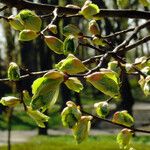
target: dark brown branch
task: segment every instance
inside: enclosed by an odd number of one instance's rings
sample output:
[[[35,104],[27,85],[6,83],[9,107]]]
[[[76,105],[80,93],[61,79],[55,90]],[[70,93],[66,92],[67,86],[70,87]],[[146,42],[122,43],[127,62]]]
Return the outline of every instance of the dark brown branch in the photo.
[[[78,8],[69,8],[58,6],[51,5],[45,4],[35,3],[24,0],[1,0],[0,2],[4,3],[5,4],[9,7],[15,7],[19,9],[29,9],[37,11],[41,10],[39,11],[47,13],[52,13],[55,8],[58,8],[58,14],[72,14],[76,16],[78,16],[79,15],[75,15],[81,10]],[[120,17],[129,18],[146,19],[150,19],[150,12],[146,11],[127,10],[115,10],[101,9],[99,13],[93,16],[96,17]],[[80,14],[79,16],[81,16]],[[71,17],[73,17],[72,15]]]
[[[139,31],[144,28],[150,26],[150,20],[148,20],[148,21],[139,26],[136,27],[131,35],[126,39],[112,51],[115,52],[115,53],[119,51],[119,50],[123,48],[123,49],[126,48],[124,47],[128,45],[130,41],[134,38]]]
[[[127,128],[132,130],[134,132],[139,132],[146,133],[150,134],[150,131],[139,129],[133,128],[135,127],[130,127],[120,124],[113,122],[110,120],[102,118],[99,117],[87,112],[83,110],[80,111],[83,113],[91,116],[95,119],[109,123],[123,128]]]

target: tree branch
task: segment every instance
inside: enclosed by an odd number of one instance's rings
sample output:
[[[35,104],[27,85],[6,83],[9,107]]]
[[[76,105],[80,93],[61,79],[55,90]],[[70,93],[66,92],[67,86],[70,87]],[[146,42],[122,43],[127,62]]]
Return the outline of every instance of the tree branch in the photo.
[[[15,7],[19,9],[29,9],[37,11],[39,11],[39,10],[46,13],[52,13],[55,8],[58,8],[58,14],[64,14],[66,15],[71,14],[77,16],[79,15],[75,15],[80,11],[80,8],[70,8],[58,6],[51,5],[47,4],[35,3],[24,0],[0,0],[0,2],[5,4],[9,7]],[[104,17],[118,17],[129,18],[146,19],[150,19],[150,12],[146,11],[127,10],[117,10],[101,9],[99,13],[93,16],[97,18]],[[79,16],[81,16],[80,14]],[[72,15],[71,17],[73,17]]]
[[[150,134],[150,131],[146,130],[138,129],[133,127],[129,127],[124,125],[113,122],[110,120],[102,118],[99,117],[87,112],[83,110],[81,110],[82,113],[92,116],[94,119],[106,122],[120,127],[125,128],[131,129],[133,132],[139,132],[146,133]]]

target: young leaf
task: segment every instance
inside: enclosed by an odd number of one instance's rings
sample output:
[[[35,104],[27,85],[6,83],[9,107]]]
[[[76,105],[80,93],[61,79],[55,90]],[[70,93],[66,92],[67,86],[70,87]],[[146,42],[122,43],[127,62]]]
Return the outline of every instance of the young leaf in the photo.
[[[45,35],[44,40],[49,48],[53,51],[58,54],[63,54],[63,42],[59,39],[53,36],[46,36]]]
[[[21,103],[21,100],[19,98],[12,96],[8,96],[6,97],[2,97],[0,101],[1,104],[5,106],[11,107],[15,107],[16,105]]]
[[[64,108],[61,114],[62,122],[65,127],[73,128],[78,121],[79,121],[81,117],[81,113],[77,106],[71,101],[69,101],[65,104],[68,106]]]
[[[35,12],[28,10],[23,10],[21,11],[20,11],[18,15],[15,17],[19,18],[19,19],[23,25],[24,25],[25,29],[32,30],[36,32],[39,32],[41,28],[42,22],[42,21],[39,16],[36,15]]]
[[[51,24],[48,26],[49,32],[50,30],[53,34],[57,34],[58,33],[57,28],[57,26],[53,24]]]
[[[92,40],[92,42],[93,44],[105,47],[108,45],[106,41],[96,36],[94,36]]]
[[[114,72],[110,70],[106,69],[101,69],[100,72],[95,72],[85,77],[88,82],[89,82],[96,88],[105,94],[111,97],[118,98],[120,96],[119,87],[119,83],[120,85],[118,75]]]
[[[95,20],[91,20],[89,23],[89,24],[88,28],[91,33],[91,34],[96,35],[102,34],[100,33],[100,29],[96,21]]]
[[[42,128],[45,128],[45,126],[44,122],[48,122],[49,117],[45,115],[39,111],[38,110],[34,110],[30,107],[27,107],[27,114],[33,119],[34,119],[38,126]]]
[[[92,19],[93,15],[94,15],[100,12],[100,11],[99,7],[95,4],[94,4],[90,1],[86,1],[81,9],[81,11],[79,13],[83,15],[86,19]]]
[[[105,118],[108,114],[110,110],[108,103],[105,101],[103,102],[95,103],[94,106],[96,110],[96,112],[101,118]]]
[[[67,55],[70,53],[74,54],[76,51],[76,49],[77,41],[73,35],[71,35],[67,37],[64,42],[63,45],[64,54]]]
[[[134,120],[132,116],[125,110],[123,111],[119,111],[115,112],[115,115],[114,113],[112,121],[116,123],[124,125],[130,127],[134,124]]]
[[[73,77],[69,77],[66,81],[65,84],[68,88],[74,91],[79,93],[83,88],[83,86],[81,82],[78,78]]]
[[[150,1],[148,0],[139,0],[139,1],[143,6],[148,7],[150,6]]]
[[[118,7],[124,9],[128,7],[129,5],[129,0],[117,0],[117,3]]]
[[[61,61],[57,64],[54,66],[61,71],[71,75],[74,74],[80,73],[86,71],[87,69],[81,61],[82,60],[80,60],[73,55],[74,54],[69,54],[67,58]]]
[[[21,22],[18,17],[11,15],[12,16],[8,17],[9,23],[13,29],[18,30],[20,31],[24,29],[24,26]]]
[[[117,138],[117,142],[119,145],[120,149],[126,149],[130,143],[130,141],[132,137],[132,131],[130,129],[126,129],[126,128],[122,130],[120,130],[122,131],[118,133]]]
[[[33,40],[39,36],[40,35],[35,32],[36,31],[30,30],[25,30],[27,29],[23,30],[19,33],[19,40],[22,41],[29,41]]]
[[[64,81],[64,76],[61,72],[51,71],[47,73],[44,76],[37,79],[33,82],[32,87],[32,92],[33,94],[32,98],[31,105],[33,109],[38,109],[42,108],[44,112],[44,110],[48,107],[51,107],[56,101],[58,97],[59,92],[59,88],[60,84]]]
[[[91,125],[92,116],[82,116],[78,123],[75,125],[73,129],[73,133],[74,137],[78,144],[79,144],[88,137],[89,132]]]
[[[121,73],[121,67],[120,69],[119,65],[117,61],[112,61],[108,63],[108,69],[113,71],[117,73],[119,76]]]
[[[7,73],[9,80],[11,80],[15,81],[19,80],[20,76],[20,71],[19,67],[15,62],[11,62],[9,65],[9,67]]]
[[[72,24],[69,24],[63,28],[63,35],[67,37],[68,36],[72,35],[76,37],[77,36],[81,34],[81,33],[80,29],[76,26]]]

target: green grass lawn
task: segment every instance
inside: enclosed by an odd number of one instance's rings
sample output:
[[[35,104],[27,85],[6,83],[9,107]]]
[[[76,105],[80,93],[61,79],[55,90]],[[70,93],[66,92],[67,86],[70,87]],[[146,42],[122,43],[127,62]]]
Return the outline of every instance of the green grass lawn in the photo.
[[[33,138],[26,143],[22,144],[15,144],[12,146],[12,150],[119,150],[119,148],[115,140],[116,137],[111,135],[112,136],[107,135],[104,135],[100,136],[91,136],[85,141],[79,145],[77,145],[72,136],[38,136]],[[133,147],[137,150],[150,150],[150,136],[138,136],[140,137],[136,137],[132,140],[131,145]],[[0,150],[7,150],[7,147],[0,147]]]

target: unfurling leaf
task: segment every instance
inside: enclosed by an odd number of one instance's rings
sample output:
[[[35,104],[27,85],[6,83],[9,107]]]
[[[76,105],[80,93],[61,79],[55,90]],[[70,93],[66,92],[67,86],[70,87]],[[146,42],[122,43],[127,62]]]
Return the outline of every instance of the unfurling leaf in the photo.
[[[18,30],[20,31],[24,29],[24,26],[21,22],[18,17],[11,15],[12,16],[8,17],[9,23],[13,29]]]
[[[119,87],[119,79],[118,75],[114,72],[108,69],[101,69],[100,72],[95,72],[85,77],[88,82],[89,82],[96,88],[105,94],[111,97],[118,98],[120,96]]]
[[[49,117],[45,115],[39,111],[38,110],[34,110],[30,107],[27,107],[27,114],[33,119],[34,119],[38,126],[42,128],[45,128],[45,126],[44,122],[48,122]]]
[[[64,74],[63,74],[60,72],[55,71],[51,71],[47,73],[44,76],[37,79],[33,82],[32,87],[32,91],[33,95],[31,103],[31,107],[34,109],[38,109],[42,108],[44,112],[45,110],[45,109],[54,105],[58,97],[59,92],[59,88],[60,84],[64,81]]]
[[[89,132],[91,125],[92,116],[82,116],[78,123],[75,125],[73,129],[73,133],[74,137],[78,144],[79,144],[88,137]]]
[[[33,40],[39,36],[39,34],[32,30],[25,30],[27,29],[23,30],[19,33],[19,40],[22,41],[28,41]]]
[[[130,129],[126,129],[126,128],[122,130],[120,130],[122,131],[118,133],[117,138],[117,143],[118,143],[120,148],[122,149],[126,149],[130,143],[130,141],[132,137],[132,131]]]
[[[49,24],[48,28],[50,32],[51,31],[53,34],[57,34],[58,33],[57,28],[57,26],[53,24]]]
[[[15,107],[16,105],[21,103],[21,100],[19,98],[12,96],[8,96],[6,97],[2,97],[0,101],[1,104],[5,106],[11,107]]]
[[[44,40],[49,48],[53,51],[58,54],[63,54],[63,42],[59,39],[53,36],[46,36],[45,35]]]
[[[96,21],[95,20],[91,20],[89,23],[89,24],[88,28],[91,33],[91,34],[96,35],[102,34],[100,33],[100,29]]]
[[[136,58],[134,63],[137,68],[139,69],[143,69],[145,67],[150,67],[150,60],[147,60],[149,59],[145,56],[137,58]]]
[[[127,73],[132,73],[136,70],[133,68],[133,65],[129,63],[126,63],[125,65],[125,69]]]
[[[11,80],[15,81],[19,80],[20,76],[20,71],[19,67],[15,62],[11,62],[9,65],[9,67],[7,72],[9,80]]]
[[[112,121],[116,123],[124,125],[130,127],[134,124],[134,120],[132,116],[125,110],[124,111],[120,111],[116,112],[115,113],[113,116],[113,117]]]
[[[76,37],[77,36],[80,34],[81,34],[81,33],[80,29],[76,26],[72,24],[69,24],[63,28],[63,34],[64,36],[68,36],[72,35]]]
[[[101,118],[105,118],[108,114],[110,110],[109,105],[107,101],[105,101],[103,102],[95,103],[94,106],[96,110],[96,112]]]
[[[108,43],[104,40],[96,36],[94,36],[92,40],[92,43],[96,45],[103,46],[104,46],[104,47],[108,45]]]
[[[79,93],[83,88],[83,86],[81,82],[78,78],[74,77],[70,77],[66,80],[65,84],[68,88],[74,91]]]
[[[117,0],[117,3],[118,7],[123,9],[128,7],[129,5],[129,0]]]
[[[21,11],[20,11],[18,15],[15,17],[19,18],[20,22],[23,24],[25,29],[32,30],[36,32],[39,32],[41,28],[42,22],[39,16],[36,15],[35,12],[28,10],[23,10]]]
[[[83,7],[82,7],[80,12],[79,13],[83,15],[86,19],[91,19],[93,16],[94,15],[100,12],[100,11],[99,7],[95,4],[94,5],[91,1],[87,0],[84,4]]]
[[[150,6],[150,1],[148,0],[139,0],[139,1],[143,6],[148,7]]]
[[[61,114],[62,122],[65,127],[73,128],[78,121],[79,121],[81,117],[81,113],[79,109],[75,104],[76,103],[71,102],[73,101],[69,101],[65,104],[68,106],[64,108]]]
[[[119,76],[121,73],[121,67],[120,69],[119,65],[117,61],[112,61],[108,63],[108,69],[113,71],[117,73]]]
[[[74,36],[71,35],[67,37],[64,42],[63,45],[64,54],[67,55],[70,53],[74,54],[76,51],[76,49],[77,41]]]
[[[150,75],[149,75],[145,78],[144,79],[141,75],[141,80],[140,78],[139,83],[145,95],[148,96],[150,95]]]
[[[88,70],[81,61],[82,60],[80,60],[73,55],[74,54],[69,54],[67,58],[65,59],[64,59],[54,66],[57,68],[57,69],[61,71],[71,75],[83,72],[87,70]]]

